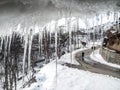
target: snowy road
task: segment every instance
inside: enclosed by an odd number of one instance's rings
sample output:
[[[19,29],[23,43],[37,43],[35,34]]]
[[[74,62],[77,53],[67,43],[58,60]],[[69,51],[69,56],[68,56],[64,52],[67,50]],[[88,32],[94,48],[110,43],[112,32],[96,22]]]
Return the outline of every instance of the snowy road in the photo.
[[[86,60],[91,58],[87,57],[85,59],[83,62],[81,59],[81,55],[82,51],[81,51],[77,53],[76,52],[76,57],[75,57],[78,62],[79,62],[81,66],[77,66],[77,67],[81,67],[81,69],[82,69],[96,73],[108,75],[115,77],[120,78],[120,69],[115,68],[108,66],[104,64],[102,64],[98,62],[91,60],[91,62],[88,60]],[[86,55],[89,56],[92,51],[92,49],[87,49],[89,50],[84,50],[85,54],[85,57]]]

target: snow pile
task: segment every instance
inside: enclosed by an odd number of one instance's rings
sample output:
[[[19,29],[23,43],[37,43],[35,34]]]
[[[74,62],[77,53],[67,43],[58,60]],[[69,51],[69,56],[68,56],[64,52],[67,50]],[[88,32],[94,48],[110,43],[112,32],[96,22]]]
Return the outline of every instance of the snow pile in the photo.
[[[25,90],[120,90],[120,79],[115,78],[107,76],[107,75],[96,74],[86,71],[75,69],[69,68],[65,66],[63,66],[59,64],[58,65],[58,71],[57,82],[56,79],[55,75],[56,77],[55,70],[56,72],[55,66],[55,62],[52,62],[48,64],[44,67],[43,67],[41,71],[37,74],[36,75],[37,82],[32,84],[31,87],[22,89]]]
[[[99,54],[99,50],[101,49],[99,49],[95,50],[95,51],[91,53],[90,57],[94,60],[103,64],[105,64],[116,68],[120,68],[120,65],[115,64],[111,63],[109,63],[103,59],[103,57]]]

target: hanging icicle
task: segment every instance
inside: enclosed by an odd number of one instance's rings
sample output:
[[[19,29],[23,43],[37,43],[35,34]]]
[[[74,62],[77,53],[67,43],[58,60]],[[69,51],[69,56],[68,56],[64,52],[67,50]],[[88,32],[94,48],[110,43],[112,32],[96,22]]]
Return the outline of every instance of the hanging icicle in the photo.
[[[71,35],[72,31],[71,22],[71,16],[68,20],[68,26],[67,27],[69,28],[67,28],[69,32],[69,48],[70,54],[71,64],[72,62],[72,43],[71,38],[72,40]]]
[[[57,34],[58,30],[57,32],[58,28],[57,30],[58,21],[56,21],[55,24],[55,50],[56,62],[56,79],[57,77],[57,62],[58,58],[57,51],[58,53],[57,47],[58,49],[57,45],[57,41],[58,37]]]
[[[78,47],[76,48],[80,48],[79,38],[79,34],[77,33],[77,37],[76,36],[77,40],[76,38],[77,41],[75,42],[79,42],[77,44]],[[77,17],[77,27],[76,25],[77,29],[77,32],[79,31],[79,17]]]
[[[93,56],[94,54],[95,41],[95,24],[94,17],[92,21],[93,25],[93,29],[94,33],[92,34],[93,36],[93,47],[92,45],[93,49]]]
[[[52,40],[51,36],[52,32],[51,34],[51,22],[49,25],[49,29],[50,41],[50,46],[51,44],[51,38]]]
[[[49,25],[49,42],[50,48],[51,50],[52,41],[52,34],[51,30],[52,32],[51,26],[51,22]],[[50,50],[49,54],[50,52],[50,56],[51,58],[52,54]],[[52,59],[50,58],[50,62]]]
[[[41,32],[41,38],[40,42],[41,40],[40,48],[41,46],[41,51],[40,52],[42,56],[42,48],[43,42],[42,44],[43,40],[43,29]]]
[[[27,51],[28,38],[28,34],[27,31],[24,35],[24,49],[23,62],[23,80],[24,82],[25,70],[25,62]],[[26,27],[24,30],[26,31]]]
[[[9,40],[10,38],[9,42],[9,46],[8,51],[10,54],[10,50],[12,38],[12,32],[13,32],[11,27],[10,31]]]
[[[1,36],[1,40],[0,49],[2,51],[4,38],[5,37]]]
[[[39,53],[41,57],[41,29],[39,29],[39,38],[38,43]]]
[[[31,52],[32,46],[33,34],[33,29],[30,29],[30,34],[28,36],[28,44],[29,42],[28,47],[28,72],[32,73],[31,72]]]

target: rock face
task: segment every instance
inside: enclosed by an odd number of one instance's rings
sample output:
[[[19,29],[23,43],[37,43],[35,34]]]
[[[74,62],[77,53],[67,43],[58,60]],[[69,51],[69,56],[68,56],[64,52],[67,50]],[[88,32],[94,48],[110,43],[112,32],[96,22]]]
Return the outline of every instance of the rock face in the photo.
[[[108,37],[108,39],[106,47],[108,47],[110,49],[120,52],[120,33],[116,32],[116,33],[110,35],[112,36]]]
[[[115,63],[115,64],[119,64],[120,66],[120,29],[117,30],[112,27],[106,32],[106,37],[104,39],[103,44],[103,48],[101,48],[100,53],[104,59],[105,60],[108,62]],[[120,24],[119,25],[120,27]]]

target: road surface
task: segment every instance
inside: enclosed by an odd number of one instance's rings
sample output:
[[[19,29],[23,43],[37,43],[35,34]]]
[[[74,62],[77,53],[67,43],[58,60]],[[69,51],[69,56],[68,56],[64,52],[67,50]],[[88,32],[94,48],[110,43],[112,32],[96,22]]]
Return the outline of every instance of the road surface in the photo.
[[[83,70],[92,72],[102,74],[111,76],[115,77],[120,78],[120,69],[108,66],[104,64],[102,64],[93,60],[88,60],[91,59],[89,56],[92,52],[94,50],[90,49],[86,49],[88,50],[81,51],[75,54],[75,58],[79,63],[81,65],[77,65],[66,63],[64,64],[70,67],[75,68],[82,69]],[[84,62],[82,59],[82,52],[86,53],[85,54]],[[97,48],[99,48],[98,46]]]

